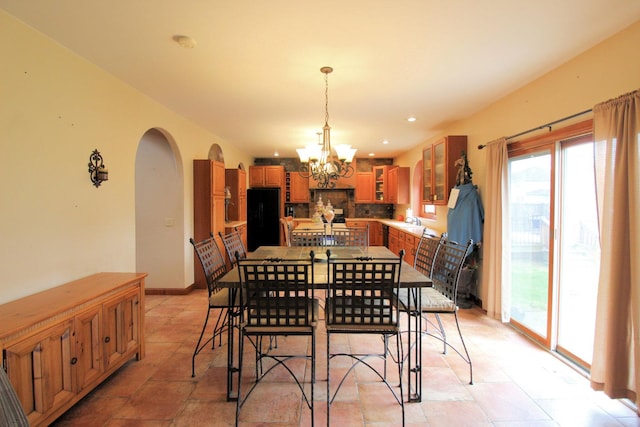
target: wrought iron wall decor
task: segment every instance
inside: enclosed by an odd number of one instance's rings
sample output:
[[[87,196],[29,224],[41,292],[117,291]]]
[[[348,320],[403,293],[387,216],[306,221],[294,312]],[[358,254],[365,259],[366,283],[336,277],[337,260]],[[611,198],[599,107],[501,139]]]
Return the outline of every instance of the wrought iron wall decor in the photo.
[[[90,161],[88,165],[88,171],[90,175],[90,178],[93,184],[96,188],[100,186],[102,182],[108,180],[108,170],[104,165],[102,156],[96,148],[90,155]]]

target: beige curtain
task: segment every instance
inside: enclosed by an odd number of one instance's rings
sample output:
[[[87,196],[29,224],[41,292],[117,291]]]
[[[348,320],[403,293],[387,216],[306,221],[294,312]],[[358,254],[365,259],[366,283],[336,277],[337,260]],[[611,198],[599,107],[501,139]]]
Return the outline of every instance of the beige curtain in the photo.
[[[639,147],[640,129],[640,90],[594,106],[594,136],[596,151],[596,183],[600,229],[601,254],[594,351],[591,373],[591,384],[594,389],[603,391],[612,398],[628,398],[638,403],[638,388],[640,384],[640,344],[639,340],[640,320],[640,155]]]
[[[508,163],[507,142],[506,138],[501,138],[486,144],[487,156],[486,194],[484,198],[485,208],[485,218],[483,238],[483,258],[482,285],[486,301],[487,314],[493,318],[507,323],[510,318],[510,251],[508,206]]]

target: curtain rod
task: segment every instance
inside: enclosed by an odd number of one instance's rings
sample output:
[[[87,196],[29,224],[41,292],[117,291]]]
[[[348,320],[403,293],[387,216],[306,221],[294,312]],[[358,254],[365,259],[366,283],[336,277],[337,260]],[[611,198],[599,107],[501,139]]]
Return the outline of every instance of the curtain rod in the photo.
[[[557,120],[522,132],[506,137],[507,140],[515,138],[535,131],[540,130],[547,128],[551,131],[551,127],[556,124],[575,118],[593,111],[593,109],[589,109]],[[478,145],[477,149],[481,150],[486,147],[486,144],[482,145]]]

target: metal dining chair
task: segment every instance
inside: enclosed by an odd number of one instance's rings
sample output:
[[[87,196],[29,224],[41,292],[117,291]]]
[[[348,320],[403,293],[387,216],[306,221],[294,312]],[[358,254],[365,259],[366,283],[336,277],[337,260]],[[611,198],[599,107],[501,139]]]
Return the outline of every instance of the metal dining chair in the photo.
[[[199,261],[203,269],[206,280],[208,293],[208,306],[207,313],[201,333],[192,356],[192,377],[195,377],[195,358],[208,343],[212,342],[212,349],[215,348],[215,338],[219,336],[219,345],[222,346],[222,335],[226,328],[228,323],[229,307],[236,308],[240,308],[240,297],[234,297],[234,301],[230,303],[230,292],[229,288],[218,287],[218,279],[224,275],[227,271],[225,260],[220,251],[214,237],[212,232],[209,238],[199,242],[195,242],[193,238],[189,240],[193,247]],[[219,309],[218,316],[213,329],[212,335],[203,343],[202,342],[211,313]]]
[[[331,236],[333,246],[360,246],[365,247],[369,245],[369,224],[363,227],[352,227],[341,229],[334,229]]]
[[[301,230],[293,230],[291,234],[291,246],[321,247],[326,245],[326,240],[327,236],[325,230],[311,230],[313,229],[305,230]]]
[[[318,314],[318,302],[314,297],[314,253],[312,250],[306,259],[283,259],[279,258],[261,259],[238,259],[238,265],[241,287],[246,298],[244,310],[241,317],[239,348],[238,396],[236,410],[236,424],[237,426],[241,409],[257,385],[276,367],[283,366],[295,381],[302,394],[304,401],[311,411],[311,425],[314,426],[314,393],[316,354],[316,333]],[[287,353],[280,348],[274,352],[270,346],[263,345],[263,337],[301,336],[311,338],[311,353],[305,345],[305,353]],[[255,381],[243,397],[242,391],[242,378],[244,346],[247,339],[255,349]],[[293,369],[287,364],[291,360],[301,358],[311,361],[310,391],[305,390],[304,378],[298,378]],[[273,364],[264,369],[264,362],[270,360]]]
[[[416,255],[416,268],[432,279],[433,287],[420,288],[419,306],[418,311],[426,321],[426,327],[422,330],[423,334],[436,338],[443,343],[443,354],[447,354],[447,348],[454,350],[469,366],[469,384],[473,384],[473,375],[472,362],[461,331],[457,314],[458,309],[457,300],[457,294],[460,276],[466,258],[471,252],[473,248],[473,241],[469,240],[466,244],[460,244],[446,239],[446,234],[439,238],[433,237],[426,237],[423,245],[422,239]],[[457,348],[448,340],[441,316],[446,314],[453,315],[460,340],[461,349]],[[411,312],[416,310],[414,302],[416,298],[408,298],[407,292],[400,292],[399,297],[402,311]],[[435,323],[428,318],[429,313],[435,316]]]
[[[399,258],[373,259],[369,257],[353,258],[331,258],[331,251],[327,249],[328,290],[325,308],[325,317],[327,341],[327,425],[330,426],[330,408],[342,386],[352,371],[359,365],[367,366],[386,385],[401,408],[402,412],[402,425],[405,425],[405,417],[403,393],[402,357],[403,351],[400,336],[399,313],[396,295],[399,293],[401,265],[405,250],[401,250]],[[332,351],[331,338],[337,334],[377,334],[383,337],[383,349],[376,353],[360,353],[344,350],[349,347],[339,346],[337,351]],[[396,354],[392,361],[397,363],[399,392],[394,387],[387,379],[387,356],[389,352],[389,338],[396,336]],[[340,379],[335,390],[331,391],[331,363],[337,357],[346,357],[351,359],[352,365]],[[368,360],[372,358],[384,359],[384,367],[382,373]]]
[[[241,234],[236,227],[233,231],[225,235],[221,231],[219,234],[225,248],[227,255],[232,267],[237,264],[237,260],[236,255],[239,255],[240,258],[247,258],[247,252],[245,247],[242,241]]]

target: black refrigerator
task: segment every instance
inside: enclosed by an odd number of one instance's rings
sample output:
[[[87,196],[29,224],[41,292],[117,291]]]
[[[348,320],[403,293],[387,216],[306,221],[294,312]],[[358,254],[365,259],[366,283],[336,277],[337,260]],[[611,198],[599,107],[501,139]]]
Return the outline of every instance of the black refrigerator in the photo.
[[[279,222],[280,214],[280,194],[281,190],[278,188],[253,188],[247,190],[247,250],[251,252],[255,250],[260,246],[278,246],[280,243],[280,226]]]

